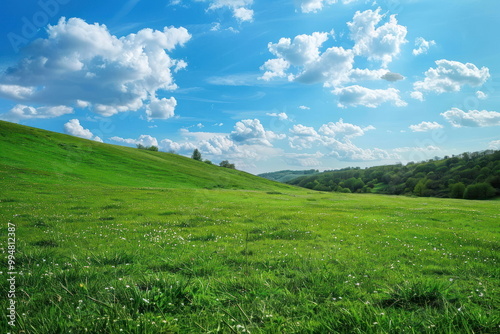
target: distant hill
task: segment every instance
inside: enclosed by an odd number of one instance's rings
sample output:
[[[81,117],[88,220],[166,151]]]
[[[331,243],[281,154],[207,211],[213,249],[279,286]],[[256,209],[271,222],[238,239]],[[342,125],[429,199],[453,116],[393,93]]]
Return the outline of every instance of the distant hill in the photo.
[[[485,199],[500,195],[500,151],[487,150],[482,152],[466,153],[437,160],[432,159],[425,162],[372,167],[364,169],[356,168],[349,168],[333,171],[326,171],[322,173],[296,178],[287,182],[290,184],[321,191],[372,193],[400,195],[411,195],[429,197],[444,197],[474,199]]]
[[[211,165],[178,155],[107,144],[7,122],[0,121],[0,178],[4,184],[12,183],[17,186],[34,182],[59,184],[86,183],[101,185],[170,188],[215,188],[261,190],[271,190],[291,188],[290,186],[270,181],[245,172]]]
[[[298,177],[306,175],[313,175],[319,173],[319,171],[318,170],[310,169],[312,170],[295,171],[289,170],[285,170],[279,171],[260,174],[258,176],[271,180],[285,183],[286,182],[290,181]]]

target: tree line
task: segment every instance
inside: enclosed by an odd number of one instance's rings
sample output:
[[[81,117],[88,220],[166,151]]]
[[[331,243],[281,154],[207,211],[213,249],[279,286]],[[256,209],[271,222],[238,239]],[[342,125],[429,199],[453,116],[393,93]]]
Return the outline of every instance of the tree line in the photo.
[[[452,157],[447,156],[442,159],[437,158],[417,163],[411,162],[405,165],[399,164],[373,167],[362,169],[358,167],[350,167],[339,170],[329,171],[309,176],[304,176],[291,180],[286,183],[315,190],[356,193],[373,193],[397,195],[412,195],[426,197],[433,197],[475,199],[488,199],[500,194],[500,151],[487,150],[482,152],[464,153]]]
[[[201,153],[198,149],[194,149],[191,158],[198,161],[202,161],[205,163],[212,165],[213,163],[209,160],[207,159],[203,160],[202,157]],[[236,169],[235,165],[226,160],[219,162],[219,166],[221,167],[233,169]]]

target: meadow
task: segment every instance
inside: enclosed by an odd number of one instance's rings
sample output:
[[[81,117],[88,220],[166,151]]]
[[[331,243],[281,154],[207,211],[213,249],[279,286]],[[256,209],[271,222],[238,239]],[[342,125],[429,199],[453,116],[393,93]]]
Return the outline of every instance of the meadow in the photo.
[[[0,122],[0,246],[5,260],[1,268],[0,299],[2,332],[23,333],[494,333],[500,332],[499,200],[479,201],[359,194],[317,192],[276,183],[236,171],[208,165],[175,155],[101,144],[31,128]],[[10,232],[15,234],[15,263],[8,264],[10,240]],[[15,327],[9,325],[8,310],[10,299],[15,301]],[[12,275],[15,279],[15,297],[10,296]]]

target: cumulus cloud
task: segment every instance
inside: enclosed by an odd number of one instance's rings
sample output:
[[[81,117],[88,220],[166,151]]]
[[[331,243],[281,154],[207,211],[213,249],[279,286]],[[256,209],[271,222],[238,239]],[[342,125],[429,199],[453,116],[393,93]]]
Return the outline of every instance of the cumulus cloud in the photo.
[[[280,135],[275,133],[271,131],[266,131],[263,126],[258,119],[248,119],[237,122],[233,130],[230,135],[230,139],[236,142],[244,144],[257,145],[272,146],[271,141],[278,139],[283,139],[286,135]]]
[[[482,111],[475,110],[471,110],[466,112],[457,108],[453,108],[441,114],[447,121],[455,127],[481,127],[496,126],[500,126],[500,112],[482,110]]]
[[[405,106],[408,104],[399,97],[399,90],[394,88],[382,89],[371,89],[357,85],[335,89],[333,93],[339,96],[339,101],[338,106],[344,108],[350,106],[354,107],[359,106],[363,106],[371,108],[375,108],[384,103],[390,103],[396,106],[401,107]]]
[[[303,167],[312,167],[321,166],[321,162],[320,159],[324,157],[324,154],[320,152],[314,153],[289,153],[285,154],[283,158],[288,165],[298,166]]]
[[[302,0],[300,5],[302,13],[315,13],[321,10],[327,5],[334,4],[340,1],[336,0]],[[356,1],[358,0],[341,0],[340,2],[344,4],[348,4]]]
[[[406,37],[407,31],[406,27],[399,25],[395,15],[389,16],[389,22],[377,27],[384,17],[380,12],[380,8],[374,11],[368,10],[362,12],[357,11],[352,21],[347,23],[350,30],[350,34],[351,38],[355,43],[353,50],[356,55],[361,55],[366,56],[371,60],[377,60],[382,62],[382,66],[385,67],[401,52],[401,46],[407,42]]]
[[[155,98],[158,90],[175,90],[177,87],[172,74],[188,65],[185,61],[172,59],[167,52],[185,44],[191,37],[185,28],[166,27],[162,30],[143,29],[137,32],[120,38],[111,34],[105,25],[89,24],[78,18],[63,18],[59,20],[58,24],[47,28],[48,38],[35,40],[26,50],[27,56],[0,76],[0,96],[9,99],[53,106],[85,106],[97,113],[106,116],[126,111],[136,111],[151,99]]]
[[[405,78],[404,76],[398,73],[388,72],[387,72],[380,77],[380,78],[387,81],[392,82],[401,81],[399,80],[404,80]]]
[[[334,157],[340,160],[353,161],[381,160],[386,159],[397,158],[397,155],[378,148],[370,149],[364,149],[356,146],[351,140],[356,137],[363,136],[367,131],[375,129],[372,125],[363,128],[354,124],[346,123],[345,124],[342,119],[337,122],[332,122],[322,125],[317,132],[313,127],[305,126],[301,124],[294,125],[289,131],[289,143],[290,147],[298,150],[309,149],[316,147],[322,148],[327,151],[327,155]]]
[[[436,68],[431,68],[425,72],[425,77],[423,81],[418,81],[414,83],[413,87],[416,92],[434,92],[439,94],[447,92],[459,92],[463,86],[467,85],[473,87],[478,87],[484,84],[490,76],[488,67],[483,67],[480,69],[471,63],[464,63],[442,59],[435,62],[437,66]],[[421,96],[422,94],[417,94],[416,96]]]
[[[266,61],[259,69],[266,71],[259,79],[263,80],[268,81],[276,77],[286,77],[286,71],[291,65],[285,60],[281,58],[277,58],[275,59],[271,59]]]
[[[351,138],[364,135],[365,131],[375,129],[373,126],[366,127],[364,129],[356,125],[348,123],[344,123],[342,119],[337,122],[330,122],[321,126],[318,132],[323,134],[328,137],[345,138]]]
[[[489,144],[489,148],[492,149],[496,150],[500,150],[500,140],[495,140],[497,141],[491,141]]]
[[[410,96],[414,99],[421,101],[424,101],[424,96],[422,92],[418,91],[414,91],[410,93]]]
[[[71,119],[71,120],[64,124],[64,130],[67,134],[78,137],[86,139],[95,140],[93,141],[103,142],[102,139],[97,136],[94,135],[89,129],[85,129],[80,123],[81,122],[77,119]]]
[[[175,108],[177,104],[176,98],[172,97],[168,99],[167,98],[157,99],[156,97],[152,97],[150,102],[146,108],[146,112],[148,120],[155,119],[166,119],[170,118],[174,116]]]
[[[321,32],[315,32],[310,35],[303,34],[296,36],[293,40],[289,38],[282,38],[276,43],[269,43],[268,46],[269,51],[278,58],[268,60],[260,69],[266,71],[260,79],[268,81],[276,77],[283,77],[288,76],[289,81],[296,81],[304,83],[316,83],[321,82],[330,86],[334,84],[349,80],[349,71],[353,68],[354,56],[351,50],[346,50],[341,47],[331,47],[321,53],[319,49],[329,37],[329,33]],[[296,71],[287,75],[287,71],[293,65]]]
[[[269,51],[278,57],[284,59],[293,65],[300,66],[311,62],[319,58],[320,53],[319,48],[328,38],[328,33],[313,32],[315,33],[308,35],[303,34],[295,37],[293,41],[289,38],[281,38],[278,43],[269,43],[268,47]]]
[[[358,147],[349,140],[341,141],[333,139],[329,141],[327,146],[331,151],[328,155],[336,158],[340,160],[349,161],[368,161],[379,160],[396,159],[400,157],[395,154],[391,154],[385,150],[377,148],[371,149],[365,149]]]
[[[287,114],[283,112],[279,113],[268,113],[265,115],[278,118],[280,120],[288,120],[289,118]]]
[[[61,106],[43,107],[35,108],[35,107],[18,104],[12,108],[9,112],[0,115],[0,119],[12,122],[18,122],[25,119],[40,119],[53,118],[58,117],[65,114],[70,114],[74,112],[73,108],[65,106]]]
[[[421,37],[419,37],[415,40],[415,44],[416,48],[412,50],[413,55],[417,56],[421,54],[426,54],[431,46],[437,45],[436,44],[436,42],[434,40],[428,41]]]
[[[326,87],[333,87],[341,84],[350,81],[350,76],[354,61],[354,55],[352,50],[341,48],[343,47],[330,47],[320,57],[304,66],[302,72],[301,72],[294,76],[290,76],[289,79],[308,84],[315,83],[322,83]]]
[[[291,148],[300,150],[310,148],[312,148],[314,144],[323,143],[323,142],[321,137],[316,130],[312,127],[305,126],[301,124],[297,124],[292,127],[289,131],[290,132],[289,139],[289,144]]]
[[[132,145],[140,145],[138,144],[145,146],[154,146],[158,147],[158,141],[156,138],[149,135],[140,135],[138,139],[124,138],[119,137],[115,136],[110,138],[110,140],[117,142],[124,143]]]
[[[249,22],[253,21],[254,11],[249,8],[253,3],[253,0],[194,0],[200,2],[208,2],[209,4],[208,10],[214,10],[224,8],[231,10],[233,12],[233,16],[240,22],[244,22],[248,21]]]
[[[410,125],[409,128],[414,132],[425,132],[441,128],[443,128],[444,127],[440,124],[436,122],[426,122],[424,121],[419,124],[415,125]]]

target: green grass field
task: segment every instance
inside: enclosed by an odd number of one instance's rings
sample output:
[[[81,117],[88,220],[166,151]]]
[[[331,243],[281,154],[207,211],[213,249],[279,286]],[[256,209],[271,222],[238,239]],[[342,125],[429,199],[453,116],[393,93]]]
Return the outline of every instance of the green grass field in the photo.
[[[499,200],[477,201],[313,192],[269,181],[241,172],[213,166],[175,155],[102,144],[0,121],[0,245],[3,255],[0,286],[1,332],[17,333],[500,333]],[[15,328],[8,324],[9,300],[15,300]],[[9,274],[8,254],[13,243],[15,251],[14,275]],[[8,297],[11,292],[10,276],[15,277],[14,296]],[[9,242],[9,232],[15,234],[15,243]]]

